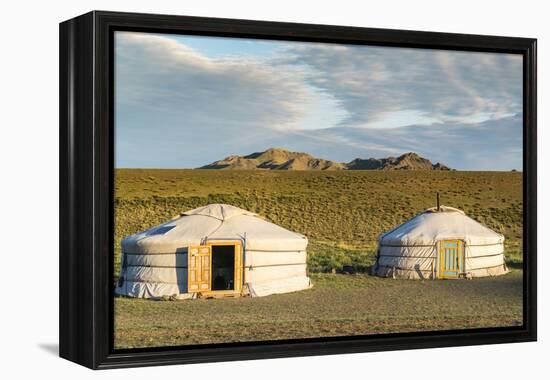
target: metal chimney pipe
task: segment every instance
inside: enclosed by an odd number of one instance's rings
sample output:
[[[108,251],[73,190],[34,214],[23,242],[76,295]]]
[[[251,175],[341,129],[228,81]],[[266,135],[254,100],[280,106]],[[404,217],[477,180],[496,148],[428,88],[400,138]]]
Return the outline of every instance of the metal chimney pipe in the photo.
[[[437,207],[437,211],[441,211],[440,206],[440,194],[441,193],[437,192],[436,201]]]

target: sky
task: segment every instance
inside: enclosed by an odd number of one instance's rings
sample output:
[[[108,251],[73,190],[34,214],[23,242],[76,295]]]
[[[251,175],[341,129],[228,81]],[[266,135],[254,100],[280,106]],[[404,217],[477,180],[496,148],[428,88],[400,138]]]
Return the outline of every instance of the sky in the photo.
[[[125,32],[115,32],[115,166],[119,168],[192,168],[202,166],[231,155],[244,155],[274,147],[309,153],[316,157],[344,162],[359,158],[381,158],[411,152],[459,170],[522,170],[522,55],[318,43]]]

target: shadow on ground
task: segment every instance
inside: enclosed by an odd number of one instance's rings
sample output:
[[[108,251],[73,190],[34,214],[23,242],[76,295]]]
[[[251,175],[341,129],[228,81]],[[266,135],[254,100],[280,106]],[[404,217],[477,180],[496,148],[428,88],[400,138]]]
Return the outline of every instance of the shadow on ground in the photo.
[[[38,347],[47,352],[53,355],[58,356],[59,352],[59,344],[57,343],[40,343],[39,342]]]

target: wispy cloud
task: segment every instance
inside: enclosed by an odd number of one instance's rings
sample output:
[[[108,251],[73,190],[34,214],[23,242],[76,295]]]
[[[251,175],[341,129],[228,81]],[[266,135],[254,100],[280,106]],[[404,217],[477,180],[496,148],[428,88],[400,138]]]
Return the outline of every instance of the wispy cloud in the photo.
[[[425,118],[435,119],[441,122],[464,122],[479,121],[509,116],[520,111],[522,102],[522,59],[520,55],[399,48],[316,44],[300,44],[291,47],[279,57],[278,63],[302,65],[309,68],[309,82],[334,96],[348,113],[348,117],[340,124],[355,127],[367,127],[372,123],[382,121],[396,112],[413,111]]]
[[[115,87],[116,119],[116,166],[189,166],[202,164],[209,157],[231,153],[244,140],[254,140],[274,131],[286,131],[297,127],[299,121],[308,116],[307,111],[315,99],[313,91],[310,86],[305,85],[302,71],[283,70],[254,59],[212,59],[185,45],[163,36],[140,33],[121,33],[116,33]]]
[[[203,52],[200,48],[203,40],[178,39],[155,34],[116,32],[115,82],[116,165],[120,167],[196,167],[231,154],[240,154],[276,146],[308,152],[324,158],[347,162],[356,157],[380,157],[414,151],[461,169],[505,169],[521,167],[521,57],[512,55],[285,42],[265,40],[256,54],[249,54],[256,42],[235,44],[233,55],[231,45],[210,42]]]
[[[203,128],[208,126],[213,122],[221,122],[238,125],[257,125],[267,122],[273,128],[285,129],[306,113],[307,107],[312,101],[313,92],[304,86],[301,71],[280,70],[252,59],[211,59],[188,47],[163,36],[136,33],[117,33],[116,46],[116,88],[117,100],[121,105],[145,107],[148,112],[177,114]]]
[[[340,134],[354,141],[358,147],[364,144],[377,144],[381,149],[373,154],[378,157],[413,151],[423,156],[461,170],[501,170],[522,169],[522,137],[517,130],[521,131],[522,119],[520,114],[495,120],[487,120],[483,122],[470,124],[464,123],[451,123],[427,125],[414,125],[384,130],[384,134],[375,129],[342,127],[330,129],[329,133]],[[339,159],[347,159],[351,153],[358,157],[370,156],[370,149],[357,149],[349,147],[346,151],[347,155],[341,155]]]

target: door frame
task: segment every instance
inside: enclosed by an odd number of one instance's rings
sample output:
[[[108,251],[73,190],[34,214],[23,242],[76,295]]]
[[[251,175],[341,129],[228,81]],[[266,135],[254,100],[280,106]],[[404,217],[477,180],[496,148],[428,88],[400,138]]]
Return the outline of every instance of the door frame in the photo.
[[[210,290],[206,291],[193,292],[198,293],[203,297],[210,298],[237,297],[242,295],[244,280],[244,259],[243,242],[239,240],[207,240],[202,246],[209,247],[210,263],[211,266],[210,271]],[[212,252],[214,246],[234,246],[234,250],[235,254],[234,259],[234,290],[211,290],[213,278],[212,273]]]
[[[461,239],[442,239],[437,242],[436,247],[436,265],[437,271],[436,271],[438,279],[455,279],[459,278],[464,275],[465,271],[465,242]],[[457,251],[459,256],[458,261],[458,269],[455,274],[446,274],[448,273],[443,266],[444,264],[441,259],[444,252],[444,242],[457,242]]]

